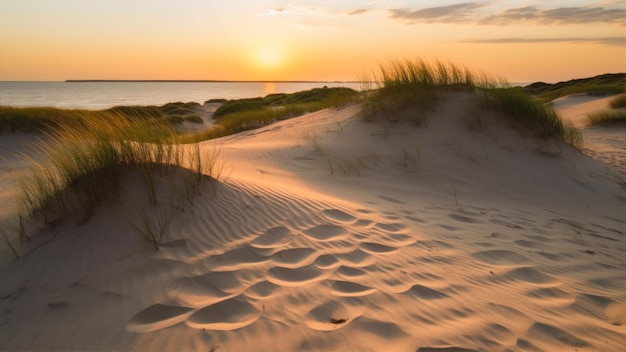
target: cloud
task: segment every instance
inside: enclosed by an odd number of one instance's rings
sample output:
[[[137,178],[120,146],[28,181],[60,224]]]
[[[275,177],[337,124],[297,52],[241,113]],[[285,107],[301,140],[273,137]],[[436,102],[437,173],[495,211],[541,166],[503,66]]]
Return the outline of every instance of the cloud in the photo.
[[[347,14],[352,16],[353,15],[359,15],[364,14],[371,11],[371,9],[359,9],[355,10],[347,12]]]
[[[534,6],[528,6],[512,9],[508,9],[496,14],[481,19],[478,23],[489,25],[505,25],[517,22],[525,22],[537,24],[580,24],[603,23],[611,24],[626,25],[626,9],[597,7],[565,7],[549,9],[540,9]]]
[[[473,3],[461,3],[452,5],[436,7],[424,8],[412,11],[407,9],[389,9],[391,19],[392,18],[402,20],[411,23],[423,22],[427,23],[438,22],[446,23],[453,22],[463,22],[468,21],[470,16],[474,13],[474,10],[486,6],[482,4],[471,2]]]
[[[261,16],[268,16],[284,14],[285,13],[285,9],[283,8],[272,8],[274,9],[269,9],[264,12],[259,14]]]
[[[466,2],[445,6],[424,8],[415,10],[405,9],[389,9],[389,18],[402,21],[410,24],[419,23],[448,23],[493,25],[530,24],[541,25],[564,24],[592,24],[597,23],[614,24],[626,27],[626,9],[617,5],[621,2],[607,2],[609,7],[599,6],[563,7],[543,9],[536,6],[527,6],[506,9],[496,13],[488,14],[484,12],[488,10],[489,3]]]
[[[599,38],[502,38],[488,39],[466,40],[460,42],[467,43],[475,43],[498,44],[513,44],[520,43],[518,44],[529,43],[559,43],[578,42],[582,42],[615,46],[622,46],[626,45],[626,37],[601,37]]]

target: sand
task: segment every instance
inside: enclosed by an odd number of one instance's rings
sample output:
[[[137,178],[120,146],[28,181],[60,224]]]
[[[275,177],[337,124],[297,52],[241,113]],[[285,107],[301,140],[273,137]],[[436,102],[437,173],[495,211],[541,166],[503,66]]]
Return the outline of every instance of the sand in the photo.
[[[437,111],[429,113],[426,126],[371,124],[360,119],[358,106],[325,110],[202,144],[207,151],[219,148],[225,168],[222,180],[177,213],[160,250],[156,252],[130,226],[137,208],[149,201],[137,177],[129,174],[127,190],[118,202],[101,206],[82,226],[68,221],[44,230],[20,246],[21,259],[13,260],[5,248],[0,262],[0,350],[25,350],[310,351],[619,351],[626,342],[626,194],[623,185],[624,148],[602,162],[560,142],[537,140],[519,133],[485,113],[478,115],[470,109],[471,96],[451,93]],[[569,101],[559,111],[568,119],[598,101]],[[0,202],[7,209],[9,202],[5,191]],[[596,142],[586,145],[585,153],[596,147]]]

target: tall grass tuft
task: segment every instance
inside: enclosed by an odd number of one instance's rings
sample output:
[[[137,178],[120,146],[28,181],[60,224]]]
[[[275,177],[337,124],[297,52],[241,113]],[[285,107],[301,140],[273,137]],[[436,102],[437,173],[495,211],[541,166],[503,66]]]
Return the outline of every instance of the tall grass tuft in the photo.
[[[620,94],[611,99],[609,103],[610,107],[614,109],[622,108],[626,108],[626,93],[622,94]]]
[[[337,108],[355,101],[359,96],[357,92],[348,88],[337,87],[333,88],[320,88],[288,94],[270,94],[263,98],[242,99],[227,101],[213,114],[215,121],[214,126],[210,129],[189,134],[184,137],[184,141],[191,143],[212,139],[268,125],[276,121],[288,119],[308,113],[328,108]]]
[[[217,158],[215,153],[202,154],[200,149],[180,144],[172,126],[163,121],[150,119],[104,118],[96,118],[89,116],[78,124],[71,122],[60,122],[54,130],[47,132],[45,137],[35,147],[35,151],[40,157],[36,159],[29,159],[31,166],[18,175],[17,199],[20,212],[24,217],[49,223],[63,216],[74,215],[79,223],[86,220],[95,206],[119,195],[122,190],[122,180],[129,169],[138,170],[144,175],[146,190],[153,205],[158,202],[155,186],[157,179],[191,166],[195,178],[184,178],[193,184],[193,189],[198,189],[197,185],[208,176],[215,176]]]
[[[479,107],[495,110],[504,114],[513,123],[516,128],[530,132],[536,137],[544,139],[549,138],[559,138],[563,140],[577,148],[582,148],[582,137],[579,131],[572,126],[564,123],[562,120],[552,108],[533,99],[521,88],[516,87],[514,88],[495,88],[483,90],[478,96],[477,100]]]
[[[597,125],[626,124],[626,110],[609,110],[607,111],[602,111],[594,113],[588,114],[586,118],[587,120],[586,122],[588,126]]]
[[[482,73],[476,73],[463,66],[437,60],[431,62],[420,59],[415,60],[397,60],[379,66],[379,71],[368,77],[363,77],[364,81],[373,82],[375,90],[369,92],[363,107],[364,116],[367,120],[381,118],[393,122],[409,119],[418,124],[425,123],[425,113],[436,108],[439,98],[443,92],[461,91],[473,91],[477,88],[490,88],[508,86],[506,80]],[[362,90],[367,90],[367,86]]]
[[[477,95],[476,101],[479,107],[498,111],[510,119],[517,127],[528,131],[540,138],[560,138],[578,148],[582,147],[582,137],[574,127],[564,124],[554,110],[534,100],[520,88],[512,88],[505,79],[484,73],[472,71],[463,66],[436,60],[431,62],[418,59],[413,61],[408,60],[402,61],[398,60],[379,66],[379,71],[371,76],[369,81],[374,82],[376,89],[366,93],[366,98],[363,104],[363,115],[368,120],[381,120],[389,122],[412,121],[419,125],[425,123],[427,113],[436,109],[443,94],[451,92],[466,92]]]

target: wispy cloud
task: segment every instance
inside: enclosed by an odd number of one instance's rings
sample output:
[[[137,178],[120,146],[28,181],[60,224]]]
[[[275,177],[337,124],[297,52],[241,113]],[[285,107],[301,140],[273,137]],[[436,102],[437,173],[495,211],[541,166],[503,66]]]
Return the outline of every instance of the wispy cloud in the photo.
[[[622,46],[626,45],[626,37],[611,37],[589,38],[573,38],[503,38],[485,39],[465,40],[460,42],[467,43],[481,43],[494,44],[537,43],[558,43],[577,42],[581,42],[617,46]]]
[[[611,24],[626,25],[626,9],[620,8],[616,8],[594,7],[590,6],[586,7],[565,7],[549,9],[540,9],[535,6],[527,6],[518,8],[508,9],[496,14],[482,18],[479,22],[480,24],[499,25],[506,25],[515,22],[522,22],[538,24],[580,24],[603,23]]]
[[[475,10],[486,5],[483,4],[472,2],[470,3],[462,3],[444,6],[424,8],[416,10],[402,9],[389,9],[391,19],[392,18],[402,20],[411,23],[421,22],[424,23],[440,22],[444,23],[455,22],[463,22],[468,21]]]
[[[626,9],[620,6],[619,2],[608,2],[606,6],[586,6],[574,7],[540,8],[536,6],[527,6],[507,9],[494,13],[488,14],[490,3],[467,2],[444,6],[423,8],[414,10],[397,8],[388,10],[390,18],[412,24],[417,23],[448,23],[494,25],[529,24],[541,25],[564,24],[593,24],[597,23],[614,24],[626,27]]]
[[[320,12],[320,9],[314,7],[308,6],[286,5],[288,6],[273,7],[275,8],[268,9],[258,15],[263,16],[288,15],[296,15],[300,16],[305,15],[316,14]]]
[[[348,11],[347,14],[352,16],[355,15],[359,15],[364,14],[371,11],[372,9],[363,8],[361,9],[354,10],[352,11]]]

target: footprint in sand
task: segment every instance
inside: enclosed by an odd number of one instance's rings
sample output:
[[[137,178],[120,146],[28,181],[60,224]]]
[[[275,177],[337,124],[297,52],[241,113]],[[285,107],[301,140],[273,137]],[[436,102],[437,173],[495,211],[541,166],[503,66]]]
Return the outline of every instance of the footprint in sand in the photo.
[[[288,268],[296,268],[304,266],[313,263],[316,258],[317,252],[310,248],[296,248],[292,249],[288,249],[282,250],[276,253],[272,257],[272,261],[278,266]]]
[[[267,277],[269,281],[277,285],[288,287],[296,287],[309,284],[323,280],[328,276],[325,272],[320,270],[315,265],[310,265],[298,268],[289,268],[277,267],[271,268],[268,272]]]
[[[274,248],[279,247],[288,243],[292,235],[291,231],[287,228],[282,226],[277,226],[279,227],[274,227],[267,230],[257,238],[251,242],[251,245],[256,248]]]
[[[229,298],[237,294],[243,289],[234,272],[216,272],[192,277],[188,277],[176,280],[170,284],[166,290],[167,296],[188,306],[195,307],[200,307],[215,303]]]
[[[376,259],[371,255],[359,249],[356,249],[347,253],[337,254],[336,257],[338,259],[344,264],[348,264],[352,267],[365,267],[375,263]]]
[[[465,216],[454,214],[448,214],[449,217],[459,222],[466,223],[479,223],[481,222],[473,218]]]
[[[570,294],[556,287],[547,287],[545,288],[540,288],[525,292],[525,295],[529,297],[539,299],[543,303],[552,303],[560,305],[564,303],[568,303],[574,301],[574,297]]]
[[[369,242],[365,242],[361,243],[360,248],[364,251],[371,254],[388,254],[393,252],[397,250],[397,248],[377,243]]]
[[[405,292],[405,294],[422,299],[427,300],[431,300],[440,299],[448,297],[448,295],[436,290],[418,284],[414,284],[409,290]]]
[[[516,265],[527,262],[528,258],[523,255],[517,253],[512,251],[506,250],[489,250],[473,253],[471,256],[483,262],[494,265]]]
[[[339,265],[339,259],[334,256],[334,255],[329,254],[325,254],[320,256],[315,260],[314,265],[319,268],[322,269],[328,269]]]
[[[305,235],[310,238],[317,241],[331,241],[341,239],[347,237],[348,231],[344,227],[333,225],[319,225],[304,231]]]
[[[333,331],[345,327],[352,321],[363,313],[364,309],[360,307],[355,307],[344,305],[336,301],[330,301],[318,306],[310,311],[305,318],[305,324],[311,329],[319,331]]]
[[[340,223],[349,224],[353,223],[357,220],[356,219],[355,217],[343,211],[336,209],[326,209],[322,211],[322,212],[325,217],[329,219]]]
[[[553,326],[538,322],[531,326],[531,327],[528,331],[528,335],[532,336],[536,339],[543,339],[556,340],[568,346],[573,347],[581,348],[590,346],[587,342],[563,330]]]
[[[261,264],[270,260],[271,258],[260,255],[253,247],[245,246],[244,247],[233,249],[217,257],[212,270],[232,270],[240,268],[242,267],[240,266]]]
[[[366,274],[367,273],[360,269],[344,266],[340,266],[336,271],[336,273],[340,276],[344,278],[355,278],[365,276]]]
[[[337,296],[346,297],[359,297],[368,295],[376,292],[376,289],[365,286],[355,283],[347,281],[335,281],[331,286],[331,293]]]
[[[197,311],[188,318],[185,322],[188,326],[198,329],[217,330],[235,330],[250,325],[259,318],[260,312],[253,306],[245,300],[245,298],[240,296],[204,308]]]
[[[358,219],[353,225],[353,226],[362,227],[369,227],[373,222],[373,221],[365,219]]]
[[[380,222],[375,224],[375,227],[387,232],[397,232],[406,229],[406,225],[403,224],[398,222],[384,223],[380,223]]]
[[[276,293],[281,287],[272,283],[268,281],[262,281],[255,284],[247,289],[244,294],[246,296],[255,299],[264,299],[269,297]]]
[[[512,270],[504,274],[502,278],[523,281],[534,284],[546,284],[555,282],[554,278],[548,275],[542,273],[535,269],[531,267],[521,267]]]
[[[185,320],[194,312],[193,308],[165,305],[159,304],[155,304],[137,313],[128,323],[126,327],[128,331],[144,333],[158,330],[175,325]]]

